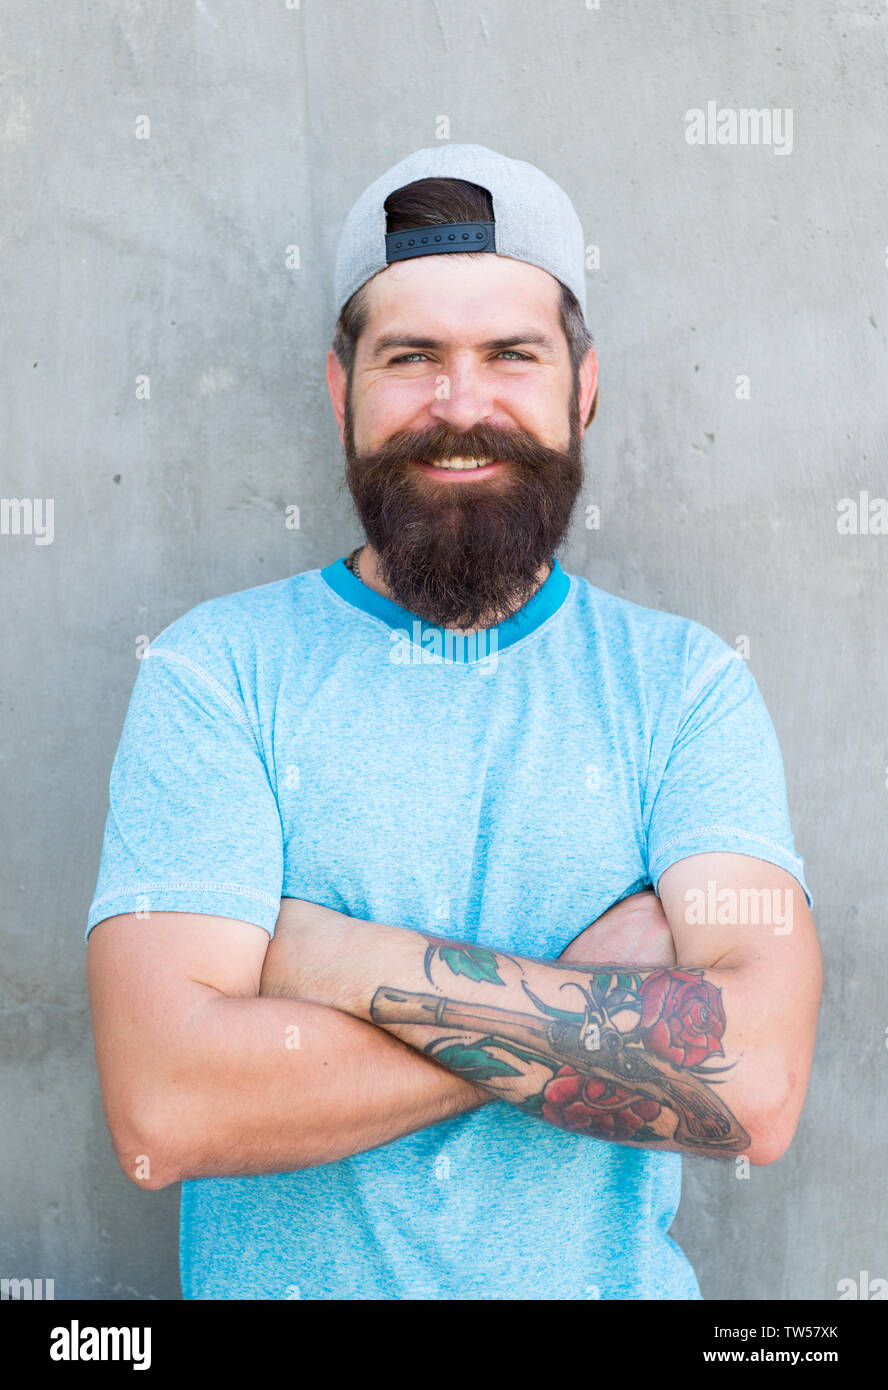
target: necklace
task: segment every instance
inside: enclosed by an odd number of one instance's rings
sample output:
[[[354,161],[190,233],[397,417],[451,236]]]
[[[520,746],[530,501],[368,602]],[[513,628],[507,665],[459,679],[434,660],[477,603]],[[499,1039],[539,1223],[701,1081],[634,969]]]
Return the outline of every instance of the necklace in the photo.
[[[358,560],[360,553],[364,547],[360,546],[351,552],[346,561],[347,566],[352,574],[362,583],[364,583],[361,577]]]

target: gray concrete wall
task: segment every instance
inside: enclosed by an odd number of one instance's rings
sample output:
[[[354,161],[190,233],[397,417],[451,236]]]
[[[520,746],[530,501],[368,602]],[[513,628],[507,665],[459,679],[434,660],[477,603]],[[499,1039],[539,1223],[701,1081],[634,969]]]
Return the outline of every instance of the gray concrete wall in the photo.
[[[447,116],[450,140],[478,142],[541,165],[571,193],[601,267],[589,272],[589,306],[602,370],[599,414],[587,441],[585,502],[601,505],[601,530],[575,529],[564,566],[625,597],[699,619],[731,642],[742,635],[783,746],[796,842],[807,864],[825,956],[825,989],[813,1082],[798,1136],[784,1160],[738,1181],[732,1165],[690,1160],[675,1231],[710,1298],[836,1298],[839,1279],[888,1275],[884,1209],[886,1033],[887,535],[839,533],[839,499],[886,496],[888,8],[872,0],[760,3],[549,0],[533,7],[508,0],[309,0],[242,5],[238,0],[98,0],[92,3],[5,0],[0,118],[2,157],[2,496],[54,499],[54,539],[0,534],[4,796],[0,840],[4,862],[0,1274],[55,1278],[57,1297],[177,1298],[177,1189],[141,1194],[118,1170],[103,1119],[89,1027],[82,931],[96,876],[110,767],[137,667],[136,645],[200,600],[329,562],[358,541],[322,373],[332,322],[332,263],[341,218],[365,184],[412,148],[434,143]],[[685,113],[712,100],[721,107],[793,110],[793,148],[687,144]],[[284,527],[286,505],[301,508],[301,530]],[[136,377],[150,377],[150,399],[137,398]],[[749,400],[736,397],[738,376],[749,375]],[[300,246],[300,269],[285,264],[290,245]]]

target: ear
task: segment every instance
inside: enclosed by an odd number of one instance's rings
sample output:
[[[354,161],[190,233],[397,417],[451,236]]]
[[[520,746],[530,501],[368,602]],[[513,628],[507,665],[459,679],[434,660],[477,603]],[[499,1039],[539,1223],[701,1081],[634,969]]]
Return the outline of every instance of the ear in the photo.
[[[598,395],[598,367],[597,358],[594,348],[590,347],[581,362],[579,372],[578,412],[580,420],[584,422],[581,426],[581,437],[596,414]]]
[[[332,348],[328,351],[327,360],[326,378],[341,443],[344,445],[344,432],[345,404],[347,388],[347,379],[345,371]]]

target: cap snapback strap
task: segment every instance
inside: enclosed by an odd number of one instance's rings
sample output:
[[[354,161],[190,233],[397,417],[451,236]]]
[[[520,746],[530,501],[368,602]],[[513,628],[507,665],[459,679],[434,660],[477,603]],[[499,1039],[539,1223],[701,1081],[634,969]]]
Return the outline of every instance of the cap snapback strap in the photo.
[[[413,228],[386,234],[386,264],[418,256],[448,252],[485,251],[495,252],[494,221],[460,222]]]

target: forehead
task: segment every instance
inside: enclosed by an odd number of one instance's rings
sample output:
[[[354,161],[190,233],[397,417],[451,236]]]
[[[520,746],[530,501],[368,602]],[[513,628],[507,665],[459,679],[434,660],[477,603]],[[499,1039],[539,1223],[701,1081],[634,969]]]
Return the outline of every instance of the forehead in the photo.
[[[471,256],[449,253],[419,257],[393,264],[367,282],[365,300],[368,314],[363,338],[369,343],[372,334],[397,330],[414,333],[420,331],[442,339],[456,339],[478,332],[489,338],[514,329],[535,327],[554,335],[560,327],[561,290],[556,278],[541,269],[517,260],[485,252]]]

